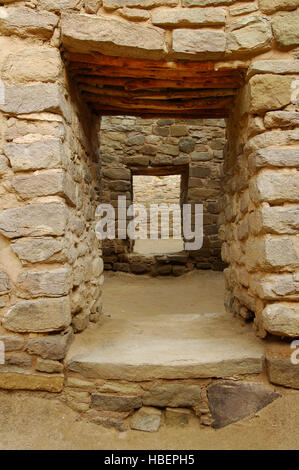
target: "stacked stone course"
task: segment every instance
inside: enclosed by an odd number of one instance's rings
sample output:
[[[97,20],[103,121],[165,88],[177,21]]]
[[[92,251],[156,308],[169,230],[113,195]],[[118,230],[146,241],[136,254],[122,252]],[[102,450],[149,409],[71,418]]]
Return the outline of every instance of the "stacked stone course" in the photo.
[[[100,316],[103,266],[100,248],[94,232],[94,210],[99,201],[100,183],[98,139],[99,119],[90,111],[68,74],[69,63],[63,63],[61,52],[86,53],[97,52],[109,56],[171,61],[207,61],[219,77],[228,67],[230,76],[235,69],[242,72],[236,97],[227,122],[227,143],[224,154],[224,177],[220,231],[223,261],[229,265],[225,273],[227,288],[226,304],[229,310],[248,319],[255,317],[255,329],[260,336],[273,335],[291,339],[299,336],[298,307],[298,160],[299,154],[298,113],[298,44],[298,0],[262,0],[254,1],[212,0],[75,0],[2,0],[0,10],[0,174],[1,178],[0,243],[0,296],[1,338],[6,348],[6,364],[0,367],[0,388],[61,391],[64,379],[61,366],[74,332],[79,332]],[[298,388],[298,368],[290,364],[289,344],[277,343],[267,356],[267,370],[271,381]],[[231,79],[223,74],[223,85]]]

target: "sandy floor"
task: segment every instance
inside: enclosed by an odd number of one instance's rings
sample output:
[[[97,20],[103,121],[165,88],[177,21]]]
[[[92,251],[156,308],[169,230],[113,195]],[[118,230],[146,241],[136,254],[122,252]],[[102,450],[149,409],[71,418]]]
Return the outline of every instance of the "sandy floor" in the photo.
[[[156,254],[167,254],[180,252],[184,250],[184,241],[181,239],[159,239],[155,240],[149,239],[143,240],[139,239],[134,242],[134,253],[139,254],[147,255]]]
[[[56,395],[44,393],[12,392],[0,391],[0,449],[101,449],[105,450],[162,449],[236,449],[297,449],[299,445],[299,392],[276,387],[283,396],[253,416],[219,430],[200,427],[198,419],[194,418],[185,428],[170,427],[163,425],[157,433],[148,433],[132,430],[122,433],[90,423],[61,402]],[[214,313],[216,308],[218,312],[223,314],[223,282],[221,273],[215,273],[214,291],[212,298],[203,294],[210,284],[208,274],[187,275],[179,278],[150,279],[141,275],[133,284],[133,279],[124,275],[109,278],[106,283],[105,296],[105,313],[114,316],[122,309],[124,315],[127,311],[133,316],[142,311],[142,317],[172,308],[173,315],[179,316],[183,313],[194,314],[207,312]],[[134,298],[130,295],[136,288],[140,295]],[[170,302],[170,292],[175,292]],[[152,287],[145,289],[149,281]]]
[[[76,413],[53,397],[49,399],[44,395],[37,392],[33,395],[26,392],[0,392],[0,449],[101,449],[105,450],[162,449],[237,449],[298,449],[299,439],[298,423],[299,419],[298,405],[299,397],[299,391],[290,391],[287,395],[271,404],[256,415],[245,419],[220,430],[214,430],[210,428],[200,428],[196,419],[184,428],[171,427],[163,426],[157,433],[148,433],[137,431],[130,431],[122,433],[87,422],[78,417]]]

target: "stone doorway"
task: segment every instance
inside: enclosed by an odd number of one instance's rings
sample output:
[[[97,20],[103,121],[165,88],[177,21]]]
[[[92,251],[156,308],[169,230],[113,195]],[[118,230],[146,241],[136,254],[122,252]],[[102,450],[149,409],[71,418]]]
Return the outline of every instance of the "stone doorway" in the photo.
[[[229,312],[246,319],[252,319],[255,333],[264,340],[266,352],[259,358],[258,367],[265,365],[270,382],[298,388],[298,370],[290,361],[290,342],[299,335],[298,312],[298,137],[298,95],[297,26],[298,10],[288,2],[271,7],[268,2],[259,1],[252,15],[237,5],[207,8],[192,1],[166,1],[162,10],[156,8],[161,2],[149,1],[147,8],[140,8],[147,19],[122,19],[119,2],[107,0],[95,12],[89,7],[82,12],[43,2],[36,8],[9,4],[1,7],[0,24],[2,36],[1,62],[3,69],[1,88],[1,210],[0,214],[1,254],[1,337],[7,351],[7,362],[0,370],[0,387],[61,392],[65,382],[73,389],[84,376],[92,393],[94,374],[91,355],[84,372],[73,369],[66,353],[76,333],[75,344],[102,320],[103,260],[105,247],[99,245],[94,232],[94,213],[101,196],[102,156],[99,142],[100,120],[108,116],[126,116],[150,119],[226,119],[227,139],[223,155],[222,196],[219,220],[219,232],[222,242],[222,260],[228,265],[225,271],[225,303]],[[211,363],[208,368],[197,373],[199,379],[215,377]],[[256,369],[242,373],[234,363],[231,373],[256,374]]]

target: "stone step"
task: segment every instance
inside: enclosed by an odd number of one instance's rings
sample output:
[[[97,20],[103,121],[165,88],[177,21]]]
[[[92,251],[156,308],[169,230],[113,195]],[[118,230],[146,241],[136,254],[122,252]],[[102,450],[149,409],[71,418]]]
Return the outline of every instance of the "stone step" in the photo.
[[[205,314],[157,315],[153,318],[142,317],[135,320],[129,317],[111,318],[106,317],[100,325],[92,326],[77,336],[69,351],[67,358],[67,370],[79,373],[86,378],[136,381],[144,381],[158,379],[174,379],[205,378],[214,377],[221,378],[249,374],[259,374],[262,370],[264,355],[264,347],[261,341],[254,336],[251,325],[245,325],[228,314]]]

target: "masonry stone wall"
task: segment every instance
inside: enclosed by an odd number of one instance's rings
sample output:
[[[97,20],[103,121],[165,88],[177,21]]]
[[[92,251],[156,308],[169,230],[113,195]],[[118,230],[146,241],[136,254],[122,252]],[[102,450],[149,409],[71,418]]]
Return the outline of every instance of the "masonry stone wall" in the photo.
[[[229,266],[225,272],[227,288],[226,304],[228,309],[248,319],[253,317],[258,336],[274,335],[289,338],[299,337],[298,292],[298,153],[298,75],[298,0],[264,0],[241,2],[230,0],[40,0],[22,1],[2,0],[0,10],[0,180],[0,300],[1,338],[6,347],[6,364],[0,368],[0,388],[60,391],[64,384],[63,361],[74,331],[78,332],[86,327],[89,320],[96,321],[101,311],[102,269],[101,252],[94,233],[94,212],[100,193],[99,151],[98,147],[99,115],[104,114],[104,106],[92,113],[83,89],[81,95],[70,74],[77,65],[69,64],[66,52],[92,54],[97,52],[107,56],[164,61],[167,74],[176,61],[199,61],[213,73],[212,86],[221,76],[224,103],[224,90],[238,71],[239,82],[233,82],[237,94],[227,116],[227,144],[224,155],[222,211],[219,220],[223,259]],[[288,379],[297,374],[284,353],[277,353],[267,361],[268,371],[284,384],[295,383]],[[193,112],[187,100],[181,114]],[[202,90],[212,85],[208,80],[202,80]],[[133,103],[125,102],[123,115],[128,107]],[[286,366],[289,378],[283,379]]]
[[[158,119],[146,119],[122,116],[118,117],[103,117],[101,128],[101,156],[103,192],[101,197],[104,202],[114,201],[116,207],[118,196],[126,196],[130,204],[133,200],[133,175],[152,174],[158,175],[181,174],[181,184],[178,204],[189,203],[193,208],[196,203],[203,204],[204,241],[203,247],[199,250],[161,256],[147,257],[132,255],[132,244],[127,240],[105,240],[103,250],[106,269],[132,271],[136,273],[169,274],[181,274],[193,268],[222,270],[224,266],[221,260],[221,243],[218,237],[217,219],[220,210],[221,188],[221,176],[223,161],[223,150],[225,143],[225,121],[220,119],[200,120]]]

